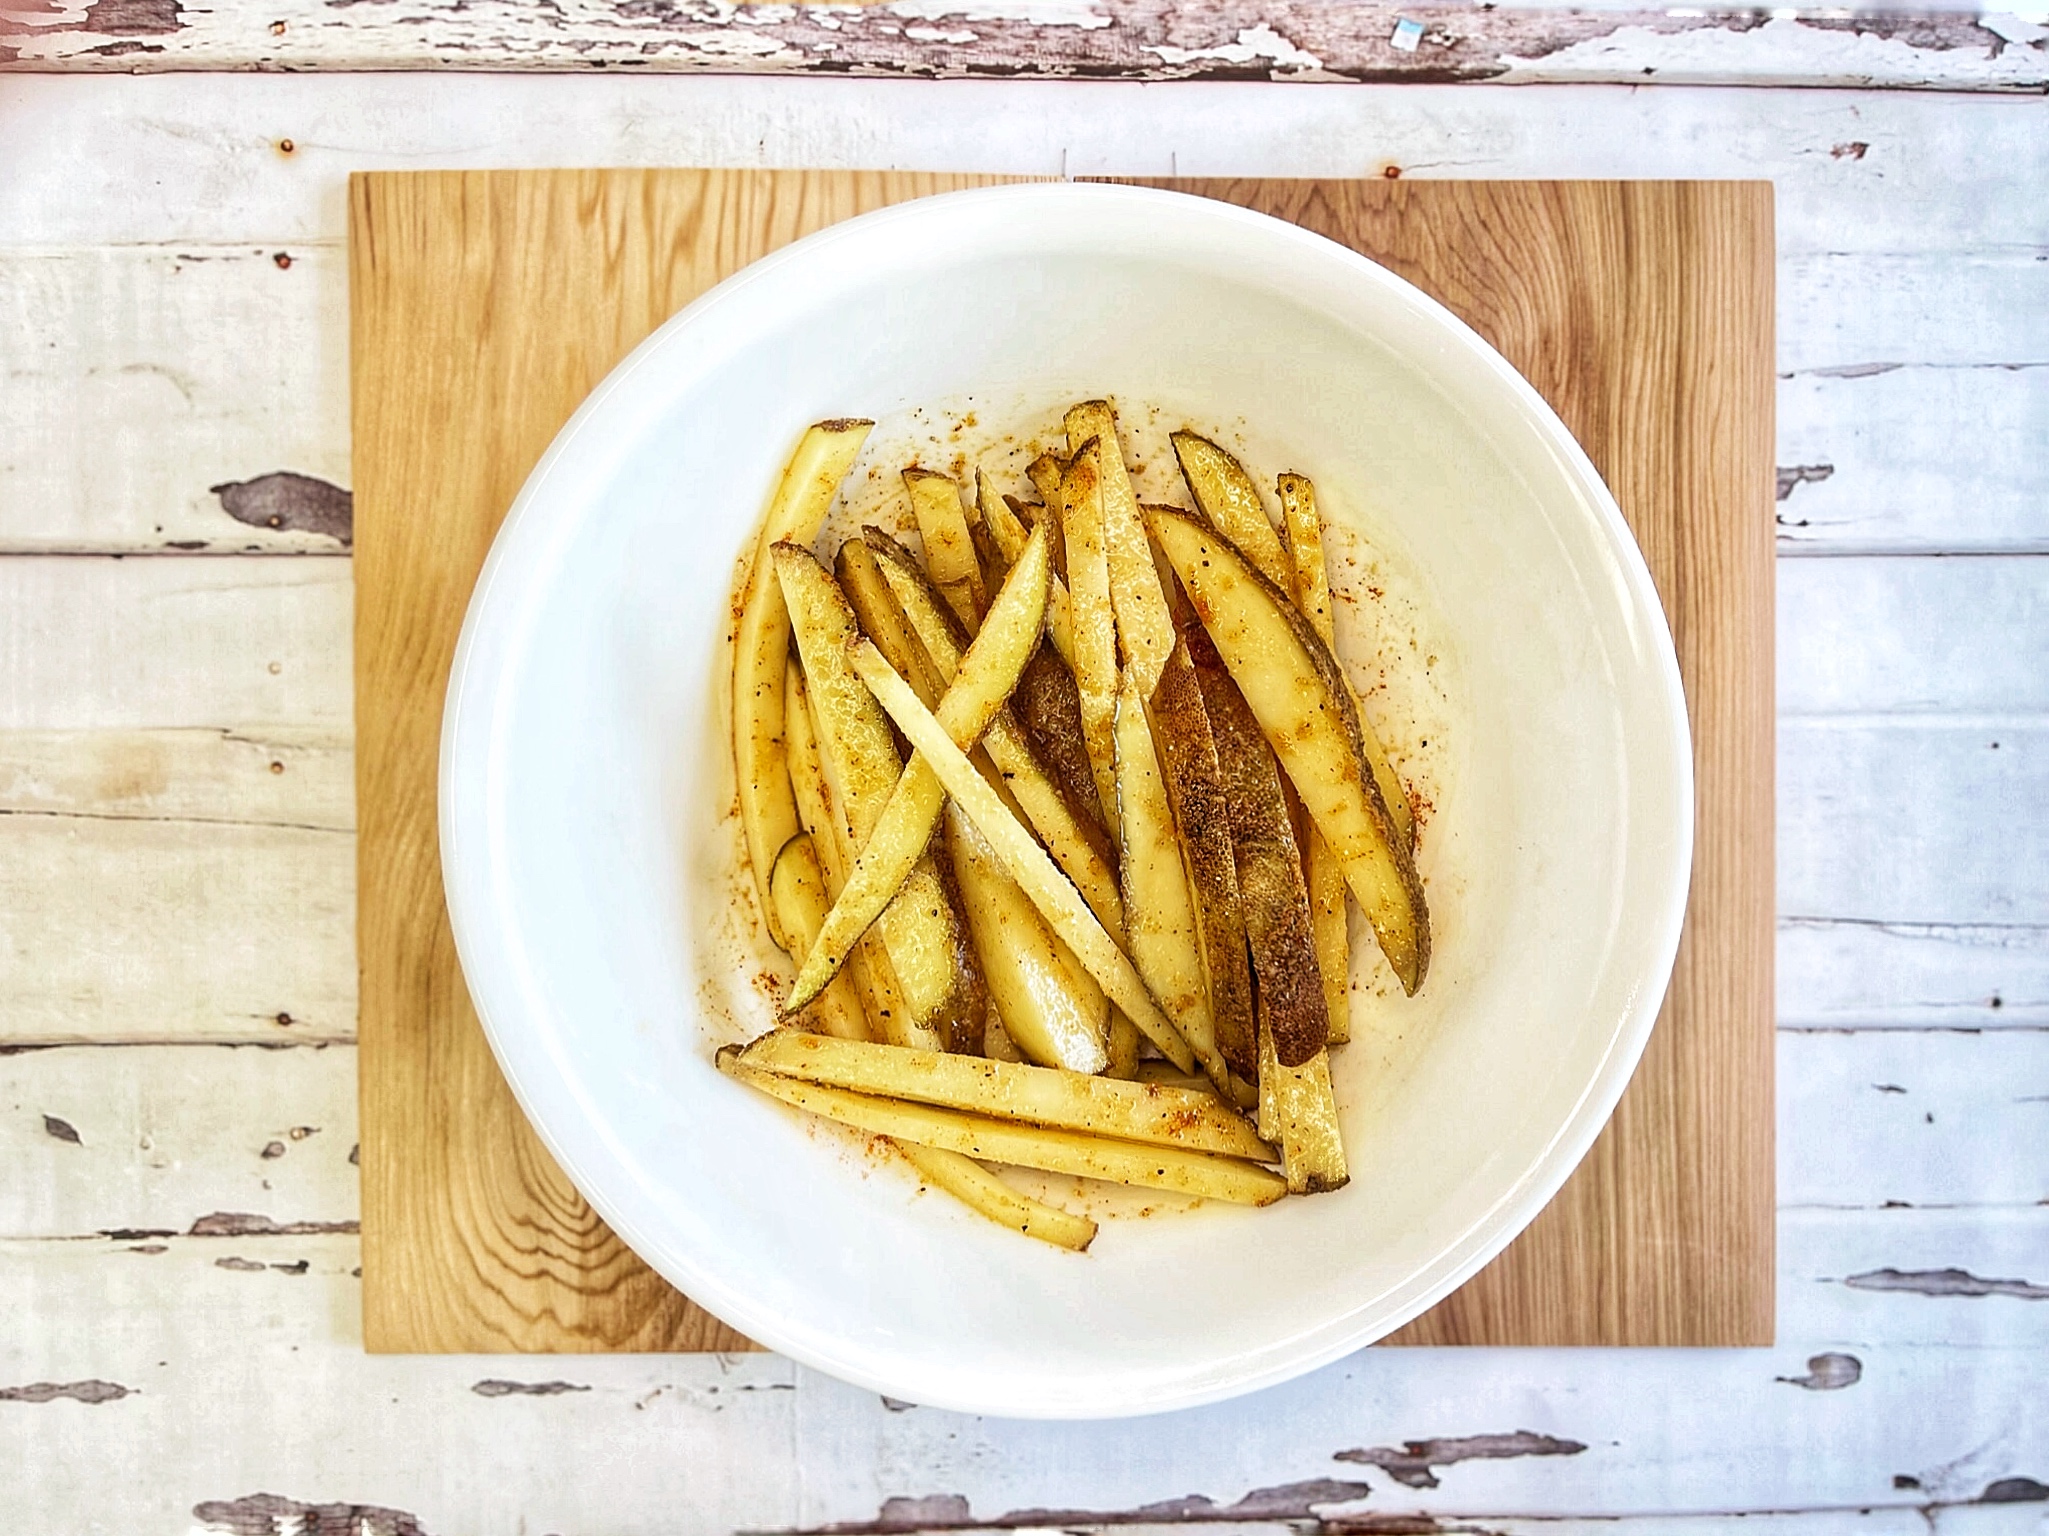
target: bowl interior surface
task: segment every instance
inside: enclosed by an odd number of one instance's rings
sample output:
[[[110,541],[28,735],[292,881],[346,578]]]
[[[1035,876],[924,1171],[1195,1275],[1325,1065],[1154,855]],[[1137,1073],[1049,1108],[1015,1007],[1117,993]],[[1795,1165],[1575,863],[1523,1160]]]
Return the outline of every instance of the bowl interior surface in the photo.
[[[844,1378],[919,1403],[1004,1414],[1090,1417],[1190,1405],[1296,1375],[1399,1326],[1469,1276],[1532,1218],[1592,1142],[1641,1051],[1670,970],[1691,853],[1690,764],[1672,643],[1640,559],[1592,468],[1527,385],[1447,313],[1378,267],[1294,227],[1195,198],[1120,188],[1047,185],[954,194],[841,225],[749,269],[664,327],[602,384],[536,470],[499,537],[473,600],[451,686],[443,749],[441,822],[447,890],[466,979],[514,1091],[566,1171],[633,1248],[689,1295],[759,1341]],[[1159,407],[1161,432],[1184,421],[1234,431],[1256,477],[1294,468],[1315,479],[1326,511],[1402,572],[1430,612],[1428,656],[1450,714],[1422,861],[1437,939],[1433,969],[1419,998],[1361,997],[1360,1039],[1333,1058],[1353,1179],[1342,1192],[1254,1211],[1206,1207],[1108,1222],[1089,1255],[1072,1256],[984,1224],[844,1137],[720,1078],[712,1051],[773,1021],[764,975],[789,972],[758,931],[739,842],[724,718],[730,585],[801,426],[829,415],[874,415],[880,444],[916,407],[965,402],[990,419],[1100,394]],[[1380,961],[1355,917],[1355,978],[1371,990]]]

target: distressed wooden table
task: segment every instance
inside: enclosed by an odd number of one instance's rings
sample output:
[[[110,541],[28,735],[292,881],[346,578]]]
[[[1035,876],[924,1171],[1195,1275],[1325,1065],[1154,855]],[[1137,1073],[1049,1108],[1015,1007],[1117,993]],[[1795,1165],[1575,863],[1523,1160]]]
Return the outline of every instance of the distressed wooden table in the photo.
[[[1342,6],[907,0],[876,8],[423,0],[254,9],[246,0],[0,0],[0,1521],[20,1532],[594,1533],[1224,1526],[1232,1531],[1696,1532],[1976,1532],[2044,1530],[2049,1492],[2049,107],[2049,35],[2036,20],[1521,13]],[[1166,1419],[1076,1427],[970,1419],[879,1399],[766,1356],[372,1358],[361,1351],[357,1270],[345,172],[361,168],[538,164],[812,165],[1081,174],[1772,177],[1779,191],[1779,1341],[1771,1351],[1368,1351],[1279,1390]],[[770,79],[801,74],[1123,76],[1071,83]]]

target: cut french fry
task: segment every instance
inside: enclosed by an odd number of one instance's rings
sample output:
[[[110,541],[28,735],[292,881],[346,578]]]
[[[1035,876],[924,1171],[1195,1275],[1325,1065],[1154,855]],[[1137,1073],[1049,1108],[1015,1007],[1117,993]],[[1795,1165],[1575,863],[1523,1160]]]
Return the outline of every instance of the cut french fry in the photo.
[[[1123,919],[1109,843],[1100,825],[1073,804],[1079,791],[1063,788],[1006,708],[992,720],[982,739],[982,750],[1052,854],[1111,934],[1121,940]],[[940,681],[950,681],[959,665],[962,636],[937,594],[907,552],[879,529],[865,530],[891,590]],[[1033,665],[1046,660],[1040,652],[1028,666],[1012,701],[1031,707],[1041,703],[1025,690],[1049,685],[1046,678],[1033,679]],[[1045,531],[1050,544],[1054,530]]]
[[[950,796],[981,833],[995,855],[1110,998],[1169,1059],[1191,1072],[1195,1061],[1187,1045],[1146,988],[1141,978],[1072,884],[977,771],[871,643],[859,639],[848,650],[851,665],[915,749],[925,755]]]
[[[727,1073],[787,1103],[860,1130],[988,1161],[1250,1205],[1266,1205],[1286,1194],[1286,1181],[1260,1165],[1243,1159],[1023,1124],[946,1108],[871,1096],[751,1069],[731,1050],[720,1053],[719,1064]]]
[[[1073,636],[1073,662],[1085,744],[1102,806],[1114,814],[1114,717],[1118,670],[1117,637],[1108,548],[1105,535],[1100,443],[1093,439],[1072,457],[1061,483],[1057,508],[1066,555]],[[1117,830],[1113,818],[1110,828],[1114,844]]]
[[[1089,1217],[1059,1209],[1017,1192],[992,1172],[965,1155],[898,1140],[890,1143],[908,1160],[926,1182],[949,1193],[985,1217],[1009,1229],[1073,1252],[1086,1251],[1096,1234],[1098,1225]]]
[[[1103,1072],[1110,1078],[1120,1080],[1131,1080],[1135,1078],[1143,1042],[1142,1036],[1136,1025],[1118,1010],[1111,1011],[1109,1032],[1108,1063]]]
[[[790,939],[777,917],[769,888],[775,857],[799,827],[788,778],[783,737],[783,682],[790,635],[787,611],[769,550],[784,539],[806,544],[815,539],[840,485],[873,424],[869,421],[837,420],[818,423],[806,430],[785,470],[760,528],[752,567],[738,600],[732,685],[732,738],[743,836],[770,933],[780,947],[790,949]]]
[[[1199,632],[1189,637],[1190,651],[1202,689],[1231,818],[1233,850],[1263,1029],[1270,1032],[1281,1067],[1299,1067],[1325,1048],[1328,1038],[1328,1016],[1301,858],[1290,823],[1279,769],[1255,718],[1208,643]]]
[[[827,896],[836,900],[843,888],[851,861],[848,830],[825,784],[805,678],[794,656],[788,661],[786,679],[786,734],[790,775],[800,816],[822,870]],[[878,932],[871,928],[855,948],[845,971],[861,1003],[871,1037],[902,1045],[937,1051],[941,1043],[936,1033],[913,1022]]]
[[[1009,1040],[1031,1061],[1077,1074],[1101,1073],[1110,1062],[1107,1046],[1109,1007],[1101,988],[1084,971],[956,806],[947,806],[946,832],[970,927],[998,1017]]]
[[[1364,758],[1355,711],[1327,648],[1295,607],[1292,598],[1261,576],[1228,542],[1191,517],[1161,511],[1153,516],[1156,534],[1217,649],[1314,822],[1345,868],[1346,877],[1396,975],[1412,995],[1427,973],[1430,933],[1424,894],[1409,851],[1400,839]]]
[[[821,866],[810,834],[801,832],[787,843],[777,858],[771,883],[772,897],[785,928],[798,947],[794,952],[801,958],[814,948],[830,903]],[[820,1033],[844,1040],[869,1040],[871,1036],[860,1000],[851,983],[844,975],[836,977],[804,1010],[803,1023]]]
[[[1067,468],[1067,462],[1056,453],[1048,451],[1035,458],[1027,468],[1027,475],[1040,497],[1041,502],[1049,508],[1057,505],[1058,488]]]
[[[1100,444],[1101,517],[1116,630],[1126,662],[1137,674],[1142,695],[1150,698],[1176,637],[1134,491],[1121,452],[1114,411],[1106,400],[1091,400],[1069,408],[1064,423],[1071,453],[1093,438]]]
[[[847,665],[846,642],[860,633],[844,593],[808,550],[783,542],[772,550],[806,676],[825,778],[850,831],[849,849],[864,850],[881,822],[903,768],[881,708]],[[982,978],[962,919],[937,865],[922,851],[878,919],[883,941],[914,1023],[935,1033],[950,1047],[979,1042],[987,1005]],[[835,969],[846,949],[828,939],[815,948],[812,959],[830,951]]]
[[[1082,831],[1107,865],[1111,852],[1107,833],[1108,813],[1102,808],[1082,731],[1079,695],[1072,673],[1056,654],[1042,648],[1028,664],[1010,706],[1012,714],[1073,816],[1083,824]]]
[[[976,630],[988,601],[972,536],[956,483],[947,475],[920,469],[907,469],[902,473],[923,544],[927,570],[946,602],[970,633]]]
[[[1274,1114],[1282,1150],[1283,1172],[1292,1194],[1311,1194],[1336,1190],[1350,1180],[1330,1075],[1328,1052],[1320,1051],[1301,1066],[1292,1068],[1276,1065],[1273,1082]]]
[[[1056,569],[1050,583],[1046,627],[1047,636],[1062,660],[1071,669],[1073,662],[1073,638],[1069,595],[1064,576],[1064,551],[1055,543]],[[1015,561],[1029,531],[1010,503],[986,494],[987,479],[981,478],[985,493],[981,506],[984,523],[1006,561]]]
[[[1236,876],[1230,819],[1202,692],[1184,643],[1177,643],[1146,710],[1173,812],[1195,908],[1216,1050],[1234,1072],[1250,1081],[1256,1075],[1256,1036],[1242,906]]]
[[[1202,516],[1252,563],[1255,568],[1284,591],[1292,590],[1291,566],[1255,484],[1236,458],[1210,440],[1186,430],[1172,434],[1171,440],[1185,480]]]
[[[1170,803],[1134,672],[1127,671],[1119,695],[1115,737],[1117,783],[1122,827],[1121,873],[1129,952],[1142,978],[1180,1031],[1207,1075],[1221,1087],[1228,1084],[1228,1065],[1217,1047],[1195,909]]]
[[[886,916],[925,856],[946,795],[927,765],[915,754],[890,791],[814,947],[803,962],[786,1007],[802,1008],[826,986],[869,925]],[[969,748],[999,711],[1036,646],[1049,566],[1046,535],[1034,532],[990,611],[988,620],[959,663],[937,707],[940,725],[958,745]],[[886,585],[878,577],[865,598],[879,630],[890,632]],[[872,557],[866,545],[843,546],[843,563],[853,572]],[[916,639],[906,629],[891,642],[909,651]],[[855,590],[862,590],[866,578],[855,575]],[[881,750],[871,739],[865,750]]]
[[[1289,534],[1290,567],[1296,604],[1335,658],[1335,623],[1321,523],[1313,483],[1303,476],[1290,473],[1279,476],[1277,488]],[[1364,710],[1355,700],[1364,750],[1385,803],[1402,838],[1414,850],[1413,809],[1404,784],[1387,755]],[[1289,591],[1288,583],[1276,583]]]
[[[778,1029],[758,1038],[741,1052],[745,1066],[872,1095],[953,1108],[987,1116],[1139,1142],[1274,1162],[1276,1149],[1259,1139],[1245,1118],[1219,1101],[1202,1078],[1191,1088],[1083,1075],[1059,1069],[916,1052],[872,1043],[840,1041]]]

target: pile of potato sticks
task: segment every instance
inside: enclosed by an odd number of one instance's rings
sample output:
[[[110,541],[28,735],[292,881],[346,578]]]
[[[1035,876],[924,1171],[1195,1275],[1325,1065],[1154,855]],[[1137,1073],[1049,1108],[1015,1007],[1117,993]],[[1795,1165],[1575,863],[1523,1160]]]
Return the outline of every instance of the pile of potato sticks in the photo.
[[[1093,399],[1066,412],[1067,456],[1045,453],[1029,468],[1037,504],[921,468],[903,471],[923,556],[874,525],[840,545],[830,571],[811,549],[873,423],[833,419],[807,429],[775,493],[736,609],[732,729],[742,828],[771,935],[799,967],[777,1030],[718,1054],[723,1071],[779,1099],[893,1143],[926,1180],[1003,1225],[1073,1250],[1089,1245],[1096,1223],[1024,1194],[984,1165],[1010,1165],[1255,1205],[1348,1181],[1327,1050],[1349,1038],[1348,889],[1408,994],[1422,985],[1431,946],[1409,798],[1337,663],[1322,523],[1306,477],[1278,477],[1279,528],[1244,466],[1212,441],[1185,430],[1171,440],[1196,512],[1137,502],[1109,402]]]

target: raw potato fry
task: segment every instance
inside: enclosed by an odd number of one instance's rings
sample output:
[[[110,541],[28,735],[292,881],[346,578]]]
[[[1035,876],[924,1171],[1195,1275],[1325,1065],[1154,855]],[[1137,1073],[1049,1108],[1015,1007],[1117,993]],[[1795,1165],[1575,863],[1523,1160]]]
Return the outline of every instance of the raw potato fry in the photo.
[[[1423,892],[1409,851],[1399,838],[1365,760],[1355,714],[1329,652],[1287,595],[1260,576],[1228,543],[1185,514],[1161,512],[1155,516],[1155,531],[1213,642],[1318,828],[1345,867],[1347,882],[1373,926],[1378,942],[1406,991],[1413,994],[1427,973],[1430,931]]]
[[[1109,1062],[1104,1070],[1109,1079],[1130,1080],[1135,1078],[1142,1045],[1142,1037],[1135,1024],[1119,1011],[1112,1009],[1109,1036]]]
[[[1072,673],[1056,655],[1042,648],[1026,667],[1010,706],[1012,714],[1073,815],[1092,833],[1091,841],[1106,862],[1110,856],[1106,810],[1102,807],[1082,732],[1079,695]]]
[[[837,799],[848,828],[850,850],[866,849],[891,799],[903,766],[885,716],[847,664],[845,646],[860,631],[843,592],[807,549],[782,542],[773,551],[807,680],[826,783]],[[924,853],[888,903],[879,919],[884,945],[915,1024],[935,1031],[952,1049],[979,1043],[986,1006],[978,962],[936,861]]]
[[[916,750],[924,753],[949,794],[981,834],[997,857],[1117,1007],[1122,1009],[1163,1054],[1185,1070],[1193,1071],[1194,1058],[1137,973],[1075,889],[1023,825],[1007,809],[904,682],[889,667],[871,643],[861,639],[848,649],[852,667]]]
[[[1263,1028],[1270,1029],[1280,1066],[1300,1067],[1327,1045],[1328,1018],[1301,858],[1288,817],[1279,770],[1257,722],[1209,644],[1199,632],[1188,639],[1206,705],[1232,825],[1233,850]]]
[[[1321,525],[1313,484],[1305,477],[1291,473],[1279,476],[1277,487],[1289,533],[1291,570],[1296,603],[1326,646],[1335,657],[1335,625]],[[1404,841],[1414,850],[1413,809],[1406,789],[1366,716],[1355,700],[1365,752],[1384,801]],[[1276,583],[1289,591],[1288,583]]]
[[[785,698],[790,775],[800,816],[822,868],[827,895],[836,900],[842,890],[851,861],[847,848],[849,838],[844,822],[832,804],[817,749],[807,685],[794,656],[787,663]],[[913,1022],[878,933],[872,929],[855,948],[846,970],[866,1015],[870,1036],[892,1043],[937,1051],[941,1044],[935,1032]]]
[[[1170,799],[1196,911],[1216,1049],[1232,1070],[1249,1081],[1256,1077],[1256,1035],[1243,915],[1232,846],[1231,823],[1205,704],[1185,643],[1177,643],[1146,710]]]
[[[798,833],[779,853],[771,881],[772,894],[779,916],[798,947],[793,953],[807,956],[814,947],[829,906],[824,876],[809,833]],[[836,977],[804,1010],[803,1021],[819,1033],[845,1040],[869,1040],[871,1036],[858,996],[845,976]]]
[[[1142,695],[1149,697],[1177,640],[1119,443],[1114,411],[1106,400],[1092,400],[1069,408],[1064,423],[1071,452],[1076,452],[1091,438],[1100,444],[1101,515],[1116,631],[1127,665],[1136,670]]]
[[[997,1224],[1064,1249],[1080,1253],[1088,1248],[1098,1229],[1093,1219],[1042,1203],[1015,1190],[969,1156],[895,1140],[891,1144],[902,1153],[925,1181],[952,1195]]]
[[[804,1006],[827,985],[861,934],[887,912],[925,854],[944,803],[944,790],[916,753],[890,791],[816,945],[807,956],[785,1007],[791,1011]],[[968,648],[937,706],[939,722],[958,745],[971,747],[1002,706],[1036,645],[1049,570],[1046,536],[1035,534],[1016,563],[980,634]],[[850,542],[842,548],[842,561],[879,631],[899,630],[892,643],[909,655],[916,637],[890,621],[897,617],[867,545]]]
[[[1116,768],[1121,821],[1123,826],[1122,878],[1129,951],[1142,978],[1179,1029],[1209,1078],[1228,1092],[1228,1065],[1217,1048],[1195,910],[1170,803],[1134,672],[1127,670],[1119,697],[1116,724]]]
[[[927,572],[954,613],[971,633],[977,628],[988,601],[971,533],[956,484],[949,476],[915,468],[902,472],[924,548]]]
[[[1241,1115],[1219,1103],[1201,1078],[1196,1088],[1123,1081],[1055,1069],[917,1052],[872,1043],[839,1041],[778,1029],[743,1048],[742,1065],[858,1092],[952,1108],[997,1118],[1127,1140],[1273,1162],[1276,1153]]]
[[[1172,434],[1171,440],[1187,484],[1202,516],[1246,557],[1260,573],[1284,591],[1292,591],[1291,565],[1256,487],[1237,459],[1208,439],[1186,430]]]
[[[1121,939],[1123,919],[1108,840],[1100,825],[1073,808],[1074,795],[1055,782],[1006,709],[992,720],[981,742],[984,753],[1054,857],[1113,936]],[[916,635],[938,678],[950,681],[959,663],[963,637],[933,588],[906,551],[880,529],[864,530],[904,617]]]
[[[1073,665],[1073,642],[1070,600],[1064,574],[1064,550],[1056,538],[1055,550],[1055,573],[1051,579],[1045,632],[1062,660],[1071,669]],[[984,523],[1006,562],[1014,561],[1030,530],[1018,516],[1013,503],[985,495],[981,505]],[[986,494],[987,477],[980,478]]]
[[[1098,985],[1084,971],[958,808],[948,805],[946,830],[970,925],[994,1005],[1007,1037],[1030,1061],[1078,1074],[1100,1073],[1107,1065],[1108,1002]]]
[[[1241,1159],[1027,1125],[954,1110],[855,1093],[751,1069],[735,1053],[721,1052],[718,1063],[727,1073],[783,1101],[870,1133],[960,1153],[972,1158],[1249,1205],[1266,1205],[1286,1194],[1286,1181],[1258,1164]]]
[[[834,420],[815,424],[805,432],[784,472],[761,527],[749,576],[737,606],[732,687],[732,733],[740,816],[749,859],[772,938],[787,952],[791,940],[776,914],[769,889],[773,866],[780,849],[799,828],[788,779],[783,738],[783,681],[790,634],[783,592],[772,571],[771,547],[784,539],[806,544],[815,539],[841,483],[874,423],[863,420]]]
[[[1058,510],[1065,549],[1070,592],[1074,665],[1085,744],[1102,806],[1108,811],[1115,807],[1113,734],[1117,677],[1117,633],[1112,595],[1111,570],[1105,533],[1100,443],[1093,439],[1075,454],[1061,483]]]
[[[1040,497],[1042,503],[1049,508],[1057,506],[1058,489],[1069,464],[1056,453],[1049,451],[1040,455],[1028,466],[1027,475]]]

